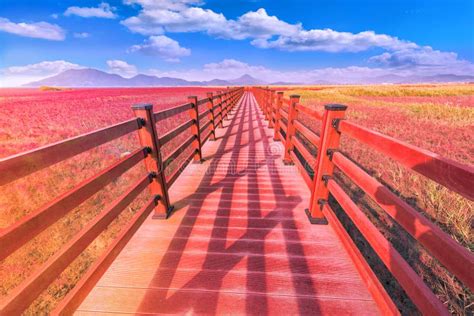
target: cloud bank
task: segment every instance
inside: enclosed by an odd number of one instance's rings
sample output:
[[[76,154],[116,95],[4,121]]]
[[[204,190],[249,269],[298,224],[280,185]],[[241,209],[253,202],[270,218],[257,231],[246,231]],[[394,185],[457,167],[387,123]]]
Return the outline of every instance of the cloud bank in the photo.
[[[13,22],[6,18],[0,18],[0,31],[1,31],[21,36],[26,37],[42,39],[56,41],[61,41],[65,39],[65,31],[59,26],[55,24],[51,24],[47,22],[23,23],[24,22],[18,23]]]
[[[114,13],[115,9],[116,8],[112,7],[107,3],[102,2],[96,7],[80,7],[74,6],[68,7],[64,13],[65,16],[69,16],[74,15],[79,16],[85,18],[93,18],[91,17],[100,18],[113,19],[118,16]]]
[[[199,32],[206,33],[213,37],[231,40],[249,40],[251,45],[261,49],[274,49],[293,52],[304,51],[317,51],[334,53],[345,52],[357,53],[374,49],[386,50],[383,54],[370,58],[370,62],[378,67],[429,67],[433,65],[438,68],[453,69],[457,72],[462,71],[466,72],[473,67],[471,63],[459,59],[455,53],[437,51],[428,46],[421,46],[413,42],[404,40],[385,34],[379,34],[371,30],[355,33],[338,31],[330,29],[305,29],[301,23],[290,23],[270,14],[263,8],[248,12],[234,19],[229,19],[222,14],[201,7],[204,3],[199,0],[125,0],[124,3],[140,8],[138,14],[121,21],[130,31],[147,36],[162,36],[169,33],[180,33]]]

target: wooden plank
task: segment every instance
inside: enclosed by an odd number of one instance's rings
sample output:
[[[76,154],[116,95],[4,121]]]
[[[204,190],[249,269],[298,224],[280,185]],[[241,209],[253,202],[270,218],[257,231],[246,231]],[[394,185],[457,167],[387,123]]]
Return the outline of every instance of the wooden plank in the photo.
[[[147,154],[145,149],[142,148],[121,159],[109,167],[92,177],[83,181],[73,188],[42,207],[22,218],[9,227],[0,232],[0,261],[29,241],[66,214],[118,177],[145,158]]]
[[[139,123],[137,119],[132,119],[107,127],[71,138],[48,145],[22,153],[0,159],[0,186],[6,184],[64,160],[88,150],[125,135],[139,128]]]
[[[176,107],[171,108],[160,111],[154,113],[154,120],[157,122],[161,121],[170,117],[177,115],[186,111],[192,108],[192,103],[185,103],[187,104],[180,105]]]
[[[0,313],[5,315],[14,314],[19,314],[25,311],[41,292],[46,289],[73,260],[104,230],[122,211],[126,207],[144,190],[151,180],[151,176],[146,175],[118,198],[104,211],[97,216],[88,224],[70,241],[56,254],[49,259],[35,272],[16,288],[4,299],[0,302]]]
[[[129,223],[121,232],[114,242],[109,246],[105,252],[93,265],[61,302],[52,313],[54,315],[71,315],[79,306],[95,285],[100,278],[106,271],[106,269],[110,266],[121,251],[127,244],[133,235],[145,220],[149,214],[153,211],[155,203],[155,197],[153,197],[136,213]]]
[[[205,161],[201,164],[187,164],[187,168],[178,168],[180,176],[176,176],[169,195],[175,202],[175,211],[166,221],[146,220],[81,305],[78,312],[151,313],[240,314],[258,312],[262,314],[316,314],[321,313],[378,314],[379,310],[356,269],[331,227],[327,225],[311,225],[302,211],[309,203],[310,194],[296,166],[285,166],[282,161],[282,152],[268,152],[273,132],[264,125],[263,116],[249,92],[246,92],[233,111],[229,112],[227,127],[217,130],[217,141],[206,143],[203,148]]]
[[[171,187],[178,177],[183,171],[186,166],[192,161],[195,154],[195,151],[192,151],[189,156],[189,157],[185,159],[167,180],[167,183],[168,187]]]
[[[400,313],[388,294],[367,262],[337,217],[334,212],[328,204],[325,204],[323,208],[323,213],[328,220],[329,224],[333,227],[341,242],[350,256],[371,294],[384,315],[400,315]]]
[[[165,158],[164,161],[167,167],[171,162],[172,162],[182,153],[187,149],[188,149],[190,145],[194,142],[196,136],[195,135],[191,135],[185,142],[178,147]]]
[[[377,132],[371,130],[347,121],[341,121],[339,125],[339,130],[346,135],[352,137],[373,148],[413,170],[444,186],[453,191],[473,201],[474,199],[474,167],[462,164],[429,151],[417,147]]]
[[[329,191],[341,206],[364,237],[388,269],[397,280],[406,293],[421,312],[426,315],[449,315],[447,309],[439,300],[393,246],[370,221],[335,181],[329,178],[328,185]]]
[[[312,180],[308,174],[306,170],[294,152],[295,151],[291,151],[290,155],[293,162],[294,163],[296,164],[308,188],[311,188],[312,186]]]
[[[320,141],[320,137],[313,131],[297,120],[295,120],[294,125],[295,123],[295,127],[299,133],[300,133],[314,145],[315,147],[319,146]]]
[[[474,265],[474,255],[468,250],[462,246],[429,220],[375,179],[369,175],[354,163],[347,158],[341,153],[336,152],[333,156],[333,161],[336,166],[368,195],[398,223],[440,261],[449,271],[455,275],[472,290],[474,290],[474,275],[472,272]]]
[[[159,138],[160,144],[160,146],[162,146],[167,143],[173,139],[178,135],[185,131],[193,125],[193,121],[191,120],[188,121],[184,123],[172,130],[163,135],[163,136]]]
[[[323,116],[323,114],[319,112],[301,104],[297,104],[296,107],[297,111],[319,120],[322,120]]]

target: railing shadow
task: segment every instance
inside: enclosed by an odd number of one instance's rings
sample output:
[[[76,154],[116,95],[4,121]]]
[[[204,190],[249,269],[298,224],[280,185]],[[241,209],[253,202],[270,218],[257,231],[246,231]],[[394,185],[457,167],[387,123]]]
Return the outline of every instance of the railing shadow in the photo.
[[[318,312],[317,301],[307,299],[308,295],[316,295],[307,263],[301,264],[301,257],[305,256],[293,221],[279,220],[283,209],[288,215],[301,201],[300,197],[283,195],[271,211],[265,210],[259,195],[253,194],[259,191],[257,168],[264,165],[256,159],[257,141],[261,141],[266,150],[270,145],[262,121],[262,115],[257,108],[254,100],[250,93],[246,93],[235,111],[211,164],[210,168],[219,164],[227,145],[231,144],[230,134],[235,135],[234,145],[230,153],[230,163],[222,180],[216,183],[211,183],[216,172],[206,172],[196,192],[201,192],[200,187],[209,190],[195,195],[200,199],[194,199],[189,206],[183,219],[177,230],[150,283],[150,288],[144,296],[138,310],[145,311],[173,313],[190,312],[216,314],[222,283],[227,274],[246,258],[247,290],[239,295],[246,295],[245,303],[246,312],[250,314],[268,314],[269,310],[268,304],[266,278],[267,269],[265,265],[265,237],[278,225],[282,226],[291,272],[300,274],[298,281],[293,278],[293,287],[296,293],[306,295],[306,299],[297,298],[299,313]],[[222,190],[212,228],[211,237],[204,254],[205,258],[202,264],[193,268],[195,275],[178,289],[169,289],[178,270],[178,266],[183,258],[188,240],[191,236],[207,196],[220,189]],[[233,198],[236,193],[235,189],[241,184],[236,181],[244,176],[248,177],[246,196],[248,212],[247,226],[245,232],[228,247],[228,237],[231,228],[230,224]],[[275,161],[281,157],[265,150],[264,154],[266,164],[272,174],[271,186],[275,195],[279,192],[284,192],[283,180],[274,167]],[[242,163],[242,144],[245,129],[249,136],[247,158],[247,166],[239,171],[239,159]],[[269,220],[265,224],[265,229],[257,229],[251,219]],[[261,139],[256,139],[256,130],[262,135]],[[302,283],[301,273],[307,276]],[[300,257],[298,261],[293,260],[294,256]],[[257,128],[252,127],[256,120]],[[253,241],[251,250],[249,241]],[[227,157],[222,163],[226,163]]]

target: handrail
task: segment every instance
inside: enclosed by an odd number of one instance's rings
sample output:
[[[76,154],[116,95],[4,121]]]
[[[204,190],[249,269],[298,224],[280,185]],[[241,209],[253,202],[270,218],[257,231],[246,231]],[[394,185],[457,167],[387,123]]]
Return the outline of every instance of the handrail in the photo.
[[[330,192],[349,216],[412,300],[422,313],[431,314],[435,312],[439,314],[447,314],[446,308],[426,286],[422,280],[366,217],[343,190],[332,178],[333,170],[337,168],[360,188],[462,282],[473,291],[474,287],[474,276],[471,271],[474,264],[474,255],[383,185],[338,151],[340,134],[347,135],[365,144],[411,169],[473,201],[474,193],[474,167],[461,164],[425,150],[363,127],[344,119],[345,106],[336,104],[326,105],[324,114],[291,100],[298,100],[298,96],[293,96],[289,99],[283,97],[283,92],[279,92],[279,98],[275,104],[269,96],[273,93],[271,89],[255,87],[253,91],[263,112],[274,111],[280,114],[275,125],[279,130],[274,132],[281,137],[282,142],[290,143],[293,147],[285,145],[285,162],[296,164],[311,192],[310,208],[307,212],[309,220],[313,223],[323,223],[326,217],[339,233],[338,235],[349,250],[355,263],[361,266],[360,259],[364,257],[346,241],[348,234],[340,231],[341,225],[328,203],[328,197]],[[301,122],[294,113],[295,111],[323,122],[319,135]],[[391,307],[386,304],[385,295],[376,278],[372,276],[366,280],[367,284],[375,284],[380,290],[372,294],[390,311]],[[290,128],[294,128],[317,149],[317,155],[312,155],[306,145],[297,138]],[[305,165],[309,165],[310,158],[316,159],[313,181],[308,181],[310,176]],[[290,107],[288,113],[283,110],[282,104],[286,104]],[[287,127],[283,122],[282,117],[288,119]],[[365,269],[371,269],[364,262]]]
[[[120,123],[97,130],[74,137],[51,144],[35,149],[0,159],[0,186],[6,184],[64,160],[125,135],[140,128],[140,122],[135,118]]]
[[[190,120],[180,125],[174,129],[168,132],[160,138],[159,139],[161,145],[163,145],[167,143],[173,139],[178,135],[182,133],[192,126],[193,122],[194,121]]]
[[[70,292],[54,312],[62,314],[73,309],[79,305],[96,282],[148,215],[154,210],[156,218],[167,218],[171,209],[168,193],[169,188],[197,153],[201,156],[201,142],[181,163],[169,178],[165,180],[164,171],[171,161],[177,159],[199,136],[199,123],[209,114],[211,119],[202,126],[204,130],[211,126],[209,133],[203,138],[202,143],[208,140],[217,126],[213,112],[215,107],[220,108],[222,121],[237,103],[245,90],[241,87],[227,90],[214,95],[208,93],[208,97],[198,100],[194,97],[190,97],[191,102],[153,113],[153,105],[145,104],[133,106],[136,118],[22,153],[0,159],[0,185],[6,184],[134,131],[138,131],[141,147],[59,196],[52,201],[20,219],[9,227],[0,230],[0,261],[6,258],[107,185],[143,160],[148,173],[143,176],[124,193],[93,219],[55,254],[44,263],[0,301],[0,314],[20,314],[60,275],[85,249],[147,186],[152,196],[131,220],[115,241],[79,282],[77,287]],[[156,128],[156,123],[180,114],[189,111],[190,119],[159,137]],[[161,147],[169,143],[188,129],[192,130],[190,137],[167,157],[164,165],[161,160]],[[198,107],[207,104],[207,109],[199,114]]]
[[[47,288],[50,283],[54,281],[75,258],[86,249],[89,244],[131,203],[148,185],[151,181],[151,175],[145,175],[118,198],[104,211],[98,215],[56,254],[49,258],[42,266],[15,289],[2,303],[0,310],[6,314],[13,313],[18,310],[25,310],[43,290]]]
[[[90,178],[83,181],[70,190],[64,193],[52,201],[20,219],[15,223],[0,232],[0,261],[6,257],[29,241],[76,207],[135,165],[146,157],[147,153],[146,149],[140,148]]]
[[[366,193],[388,214],[437,258],[444,265],[463,282],[473,289],[474,287],[474,274],[471,273],[474,266],[474,258],[470,252],[455,241],[438,227],[423,216],[407,203],[365,172],[341,153],[337,152],[333,156],[333,162],[338,168]],[[449,254],[445,249],[450,249]]]
[[[455,161],[442,157],[439,155],[406,143],[396,139],[368,129],[348,121],[341,121],[339,124],[339,131],[362,142],[379,151],[409,168],[452,190],[469,199],[474,201],[474,167],[461,164]]]
[[[328,185],[328,189],[372,247],[390,271],[400,283],[408,295],[423,313],[429,315],[449,315],[444,305],[440,302],[432,291],[427,287],[423,281],[409,265],[398,252],[385,238],[375,226],[370,221],[336,182],[329,178]]]

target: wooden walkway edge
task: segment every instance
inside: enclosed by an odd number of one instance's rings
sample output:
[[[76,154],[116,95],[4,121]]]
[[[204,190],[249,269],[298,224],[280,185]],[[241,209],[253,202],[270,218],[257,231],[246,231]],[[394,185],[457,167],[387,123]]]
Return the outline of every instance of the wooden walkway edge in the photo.
[[[285,166],[282,160],[284,147],[281,143],[273,141],[273,131],[269,129],[252,93],[246,92],[222,128],[216,131],[217,140],[205,144],[202,151],[205,161],[201,164],[190,164],[170,189],[169,195],[176,212],[167,220],[147,219],[77,310],[76,315],[103,314],[158,314],[162,313],[183,314],[250,314],[254,315],[311,314],[341,314],[376,315],[380,311],[347,252],[330,225],[310,225],[304,210],[309,205],[310,193],[296,166]]]

